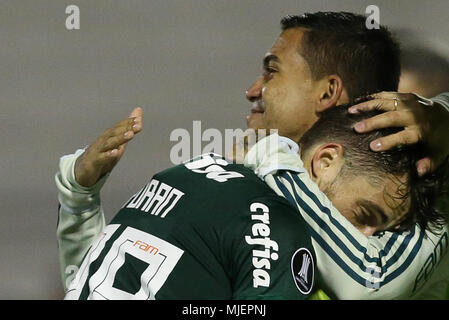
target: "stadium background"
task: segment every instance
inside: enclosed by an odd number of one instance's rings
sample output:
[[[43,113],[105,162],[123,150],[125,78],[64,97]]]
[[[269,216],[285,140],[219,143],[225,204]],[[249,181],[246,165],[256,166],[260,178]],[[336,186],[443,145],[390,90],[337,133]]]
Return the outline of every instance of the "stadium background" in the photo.
[[[220,1],[216,0],[88,1],[33,1],[1,0],[0,5],[0,131],[1,146],[0,169],[0,299],[60,299],[63,295],[60,280],[55,233],[57,213],[57,200],[54,179],[59,157],[87,144],[104,129],[127,115],[134,106],[143,106],[145,114],[144,130],[128,148],[127,154],[110,178],[102,193],[107,221],[129,196],[144,184],[152,174],[171,165],[169,157],[170,149],[175,143],[169,140],[170,132],[176,128],[185,128],[192,132],[192,120],[202,120],[202,129],[244,128],[250,105],[244,100],[244,91],[261,71],[261,59],[280,32],[279,21],[284,15],[313,11],[351,11],[363,14],[367,5],[375,4],[380,7],[381,23],[396,28],[406,28],[427,37],[443,49],[449,43],[448,0],[417,1],[407,0],[348,1],[310,0],[294,1],[242,0]],[[71,4],[79,5],[81,13],[81,30],[69,31],[65,28],[65,7]]]

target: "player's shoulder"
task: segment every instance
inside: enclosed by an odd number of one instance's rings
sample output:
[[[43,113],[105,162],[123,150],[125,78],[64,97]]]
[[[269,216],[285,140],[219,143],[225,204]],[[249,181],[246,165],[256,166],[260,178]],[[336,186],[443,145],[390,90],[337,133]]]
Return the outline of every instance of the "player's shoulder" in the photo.
[[[193,192],[199,192],[207,194],[212,194],[219,193],[222,197],[227,195],[238,194],[240,199],[247,197],[251,198],[265,194],[272,194],[271,189],[251,170],[240,164],[232,163],[221,156],[213,153],[206,153],[183,163],[165,170],[155,175],[154,177],[163,181],[168,181],[177,185],[186,190]]]
[[[179,189],[185,195],[179,205],[194,207],[196,212],[205,212],[209,216],[220,216],[220,220],[228,220],[238,221],[239,217],[244,216],[250,212],[250,206],[255,203],[260,203],[269,208],[271,212],[276,212],[278,219],[287,221],[291,219],[297,221],[298,216],[296,211],[285,198],[278,195],[251,170],[240,164],[231,163],[219,155],[213,154],[204,154],[191,160],[156,174],[153,178],[175,188]]]

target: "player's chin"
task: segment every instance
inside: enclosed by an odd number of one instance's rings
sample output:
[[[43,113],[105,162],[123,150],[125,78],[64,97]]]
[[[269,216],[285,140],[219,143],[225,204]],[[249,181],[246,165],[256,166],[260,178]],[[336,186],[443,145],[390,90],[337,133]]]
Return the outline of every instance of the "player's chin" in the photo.
[[[247,128],[250,129],[256,130],[261,128],[265,128],[266,127],[264,119],[264,114],[262,113],[253,113],[248,116],[247,117]]]

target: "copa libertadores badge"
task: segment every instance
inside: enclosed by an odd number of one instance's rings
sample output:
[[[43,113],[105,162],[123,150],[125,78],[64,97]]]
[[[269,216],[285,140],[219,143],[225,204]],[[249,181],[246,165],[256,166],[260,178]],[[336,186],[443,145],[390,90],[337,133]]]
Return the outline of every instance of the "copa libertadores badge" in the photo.
[[[293,255],[291,261],[291,267],[292,273],[296,286],[301,293],[306,294],[310,293],[313,287],[314,281],[314,262],[313,257],[309,250],[305,248],[301,248],[296,251]]]

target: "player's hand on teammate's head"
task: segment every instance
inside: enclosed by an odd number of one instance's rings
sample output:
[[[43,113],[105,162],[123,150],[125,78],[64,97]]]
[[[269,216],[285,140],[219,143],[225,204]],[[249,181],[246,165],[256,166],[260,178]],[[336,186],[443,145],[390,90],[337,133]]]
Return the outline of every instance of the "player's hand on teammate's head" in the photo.
[[[81,186],[88,187],[92,186],[100,180],[103,176],[111,171],[123,155],[125,151],[127,143],[133,139],[135,135],[141,131],[143,126],[143,112],[142,108],[136,107],[128,117],[118,122],[112,127],[105,130],[85,151],[76,161],[74,171],[76,180]]]
[[[435,169],[449,154],[449,112],[442,106],[418,95],[413,93],[381,92],[370,96],[370,100],[358,104],[353,106],[347,110],[351,113],[356,113],[359,111],[380,110],[385,112],[366,120],[360,122],[354,126],[356,131],[362,133],[384,128],[393,127],[403,127],[404,129],[397,133],[372,141],[370,146],[373,151],[384,151],[400,145],[414,144],[422,141],[429,151],[429,156],[422,159],[417,162],[417,170],[419,175],[423,175]]]

